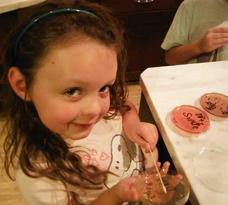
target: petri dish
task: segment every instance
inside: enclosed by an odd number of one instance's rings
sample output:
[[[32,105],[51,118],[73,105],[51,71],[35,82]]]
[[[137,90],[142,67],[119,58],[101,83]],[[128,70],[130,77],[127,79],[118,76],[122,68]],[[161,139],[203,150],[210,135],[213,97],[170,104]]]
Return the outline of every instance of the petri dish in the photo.
[[[197,135],[201,133],[205,132],[209,129],[210,125],[210,121],[208,116],[205,111],[202,110],[194,106],[188,105],[182,105],[177,107],[176,107],[169,113],[168,118],[168,123],[171,127],[172,128],[180,134],[185,135],[189,135],[189,136],[193,135]]]
[[[228,96],[225,95],[220,93],[206,93],[200,97],[200,105],[205,111],[214,116],[222,118],[228,118]]]
[[[146,190],[145,197],[144,195],[143,205],[182,205],[186,203],[188,201],[190,190],[189,184],[187,182],[185,177],[182,178],[177,184],[172,187],[173,182],[175,185],[174,173],[170,173],[165,176],[162,176],[163,181],[165,186],[166,186],[167,193],[165,193],[162,189],[159,180],[156,184],[156,179],[151,179],[151,183],[147,184],[148,186]]]
[[[193,160],[195,176],[199,179],[200,182],[208,188],[212,190],[217,192],[228,193],[228,171],[227,173],[228,167],[228,155],[227,151],[216,149],[218,148],[205,148],[205,146]]]

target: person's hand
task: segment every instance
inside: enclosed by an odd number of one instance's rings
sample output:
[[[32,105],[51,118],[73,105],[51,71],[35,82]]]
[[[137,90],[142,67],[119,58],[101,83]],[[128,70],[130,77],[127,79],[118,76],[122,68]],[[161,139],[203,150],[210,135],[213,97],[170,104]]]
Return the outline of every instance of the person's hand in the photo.
[[[95,200],[90,203],[90,205],[99,205],[103,204],[116,205],[120,205],[124,202],[127,202],[140,201],[143,199],[145,191],[146,184],[145,183],[145,175],[139,175],[137,176],[136,176],[125,178],[120,181],[115,185],[109,189],[108,189],[99,195]]]
[[[158,134],[156,126],[152,124],[144,122],[141,122],[138,115],[137,110],[133,103],[127,100],[126,105],[129,106],[130,110],[129,110],[123,114],[123,128],[126,135],[130,140],[137,144],[144,150],[147,152],[151,151],[149,149],[154,150],[157,143],[158,138]]]
[[[159,204],[164,204],[168,202],[172,199],[173,196],[175,191],[175,187],[179,184],[183,177],[183,176],[179,174],[171,175],[168,174],[170,163],[169,162],[165,162],[161,168],[161,166],[159,162],[158,161],[157,165],[159,169],[161,177],[165,186],[167,193],[164,192],[161,182],[155,168],[148,173],[147,171],[146,174],[146,193],[145,198],[146,198],[154,203]]]
[[[156,126],[150,123],[143,122],[137,121],[139,122],[130,122],[124,125],[124,130],[126,134],[127,137],[132,141],[137,144],[144,150],[149,153],[151,149],[152,151],[156,149],[156,145],[158,140],[158,132]]]
[[[228,44],[228,28],[226,27],[213,27],[208,30],[202,39],[198,41],[199,49],[201,52],[202,53],[208,53],[216,49],[224,46]]]
[[[141,201],[140,200],[143,198],[144,194],[146,191],[145,176],[143,175],[139,175],[137,176],[129,177],[122,180],[117,184],[113,187],[111,189],[112,193],[117,197],[120,202]]]
[[[161,168],[161,163],[158,162],[157,165],[159,169],[162,178],[167,190],[167,194],[166,192],[165,194],[163,189],[155,168],[150,173],[146,172],[140,175],[132,177],[129,177],[122,180],[117,184],[113,187],[111,189],[112,193],[119,202],[132,201],[142,201],[146,199],[153,201],[154,203],[161,204],[165,203],[171,200],[173,196],[175,189],[175,187],[179,184],[183,177],[179,174],[173,175],[167,175],[167,174],[169,170],[170,164],[169,162],[165,162]]]

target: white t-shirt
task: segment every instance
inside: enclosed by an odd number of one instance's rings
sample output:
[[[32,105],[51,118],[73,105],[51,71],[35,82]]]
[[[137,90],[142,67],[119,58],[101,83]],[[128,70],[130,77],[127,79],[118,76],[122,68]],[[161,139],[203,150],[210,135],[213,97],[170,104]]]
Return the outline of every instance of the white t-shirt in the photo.
[[[95,166],[102,170],[109,170],[112,174],[108,174],[107,180],[103,185],[103,189],[96,190],[86,189],[82,189],[79,187],[68,186],[66,191],[66,189],[61,182],[51,180],[45,177],[39,178],[31,178],[24,174],[21,169],[18,169],[16,173],[16,181],[23,196],[28,205],[63,205],[67,204],[67,191],[72,191],[76,192],[79,196],[80,201],[86,204],[95,199],[103,191],[111,187],[122,179],[129,176],[136,175],[143,169],[143,164],[142,155],[140,149],[123,135],[122,130],[122,119],[120,117],[112,120],[100,120],[95,126],[88,137],[80,140],[70,141],[66,141],[72,146],[71,151],[74,151],[75,146],[82,146],[79,148],[85,152],[81,152],[80,151],[83,163]]]
[[[165,51],[173,47],[193,42],[196,40],[201,39],[209,28],[217,26],[228,20],[228,2],[225,0],[186,0],[181,3],[178,9],[171,25],[161,46]],[[198,59],[192,59],[189,63],[212,61],[228,60],[228,53],[227,48],[220,48],[215,52],[210,53],[199,57]]]

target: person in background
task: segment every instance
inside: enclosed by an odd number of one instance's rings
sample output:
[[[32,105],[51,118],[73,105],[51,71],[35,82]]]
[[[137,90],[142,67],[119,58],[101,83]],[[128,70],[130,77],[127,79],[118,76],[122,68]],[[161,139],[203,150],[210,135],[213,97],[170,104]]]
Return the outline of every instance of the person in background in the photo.
[[[171,25],[161,46],[165,51],[165,60],[167,64],[178,64],[189,63],[206,62],[213,61],[228,60],[228,0],[184,0],[181,4],[178,9]]]
[[[6,119],[5,131],[6,137],[4,144],[5,158],[5,168],[9,176],[12,177],[11,166],[13,168],[16,181],[25,200],[30,205],[44,205],[103,204],[116,205],[131,201],[139,201],[143,196],[145,187],[139,175],[144,169],[144,157],[140,149],[132,140],[137,142],[148,151],[155,150],[158,136],[156,128],[153,124],[140,122],[135,109],[131,102],[127,101],[124,73],[126,65],[126,55],[123,43],[123,31],[109,10],[97,4],[80,1],[58,1],[45,3],[31,8],[31,16],[26,14],[26,19],[12,32],[8,39],[4,57],[4,82],[6,86],[4,110]]]

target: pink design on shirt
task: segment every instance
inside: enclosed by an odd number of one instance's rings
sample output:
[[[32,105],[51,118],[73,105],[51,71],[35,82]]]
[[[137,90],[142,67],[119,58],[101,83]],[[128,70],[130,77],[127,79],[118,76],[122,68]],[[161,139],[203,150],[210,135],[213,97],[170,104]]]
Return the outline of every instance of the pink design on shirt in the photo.
[[[108,153],[102,152],[100,156],[100,160],[103,161],[107,160],[111,157],[107,154]]]
[[[95,166],[101,169],[105,169],[103,168],[107,166],[105,165],[109,163],[108,159],[109,160],[110,159],[110,155],[109,155],[105,152],[103,152],[99,153],[99,151],[95,149],[89,149],[89,153],[86,153],[80,157],[82,157],[83,164],[87,166],[90,165]]]

